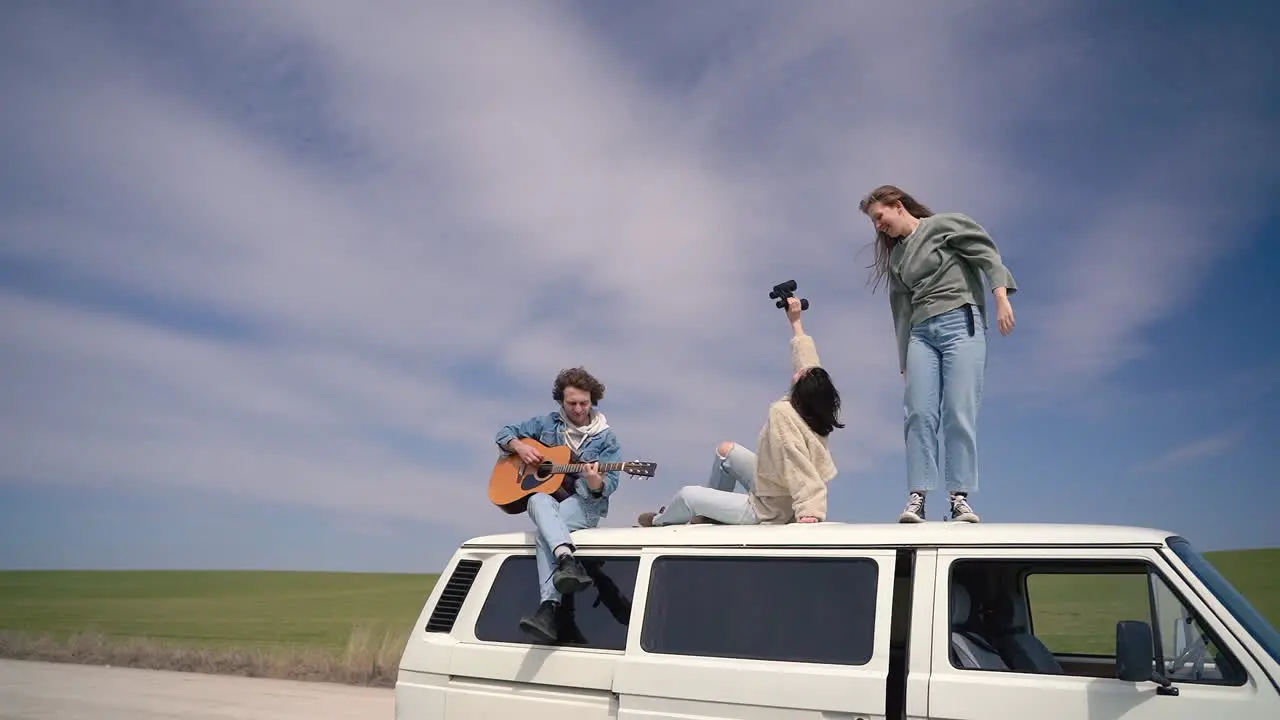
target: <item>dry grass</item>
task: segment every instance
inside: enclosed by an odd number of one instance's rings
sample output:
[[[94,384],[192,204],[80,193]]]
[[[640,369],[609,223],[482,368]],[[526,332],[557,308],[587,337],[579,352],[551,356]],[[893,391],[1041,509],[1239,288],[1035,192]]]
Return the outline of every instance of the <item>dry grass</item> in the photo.
[[[408,636],[386,633],[378,637],[364,629],[358,628],[352,632],[345,648],[340,652],[309,646],[257,648],[210,648],[150,638],[114,637],[96,633],[76,633],[64,637],[15,631],[0,631],[0,658],[233,675],[249,677],[329,682],[390,688],[394,686],[398,661]]]
[[[0,657],[382,686],[393,686],[399,657],[423,603],[438,577],[433,574],[395,574],[221,571],[0,571]]]

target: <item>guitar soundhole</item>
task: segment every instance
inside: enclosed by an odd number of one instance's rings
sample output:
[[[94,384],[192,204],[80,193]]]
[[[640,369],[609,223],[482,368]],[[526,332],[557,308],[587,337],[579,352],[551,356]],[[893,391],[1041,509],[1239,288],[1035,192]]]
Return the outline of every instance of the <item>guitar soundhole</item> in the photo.
[[[544,462],[535,468],[530,472],[522,476],[520,485],[521,489],[526,491],[534,489],[543,483],[550,474],[552,463],[548,462]]]

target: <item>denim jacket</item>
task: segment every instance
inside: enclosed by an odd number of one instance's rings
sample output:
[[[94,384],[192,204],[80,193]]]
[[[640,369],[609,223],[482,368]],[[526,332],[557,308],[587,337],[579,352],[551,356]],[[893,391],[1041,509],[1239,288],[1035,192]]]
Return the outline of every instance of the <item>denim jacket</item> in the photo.
[[[545,415],[534,416],[520,423],[505,425],[496,434],[495,441],[503,453],[509,453],[505,446],[512,438],[531,438],[547,446],[560,446],[567,445],[564,438],[566,425],[559,411],[553,411]],[[608,515],[609,497],[618,488],[620,471],[614,470],[602,474],[603,484],[602,497],[593,497],[587,484],[580,473],[568,474],[576,480],[575,494],[579,497],[585,510],[602,518]],[[611,427],[587,439],[578,450],[577,455],[580,462],[598,462],[602,463],[619,462],[621,457],[619,442]]]

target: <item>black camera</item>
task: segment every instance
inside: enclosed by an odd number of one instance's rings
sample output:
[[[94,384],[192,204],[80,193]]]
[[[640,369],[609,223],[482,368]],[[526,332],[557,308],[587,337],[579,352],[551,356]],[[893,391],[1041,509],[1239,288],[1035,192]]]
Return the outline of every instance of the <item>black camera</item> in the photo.
[[[775,306],[785,310],[789,298],[793,297],[797,287],[797,282],[793,279],[775,285],[769,295],[769,298],[776,300]],[[800,307],[802,311],[808,310],[809,306],[809,300],[802,298],[800,301]]]

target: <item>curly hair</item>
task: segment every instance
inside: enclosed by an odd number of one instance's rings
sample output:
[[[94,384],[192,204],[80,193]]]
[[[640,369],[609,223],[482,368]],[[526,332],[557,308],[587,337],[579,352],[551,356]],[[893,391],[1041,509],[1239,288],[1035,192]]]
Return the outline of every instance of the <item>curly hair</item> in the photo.
[[[557,404],[563,402],[565,389],[570,386],[589,393],[592,405],[596,405],[603,399],[605,392],[605,386],[582,366],[563,370],[557,375],[554,383],[552,395]]]

